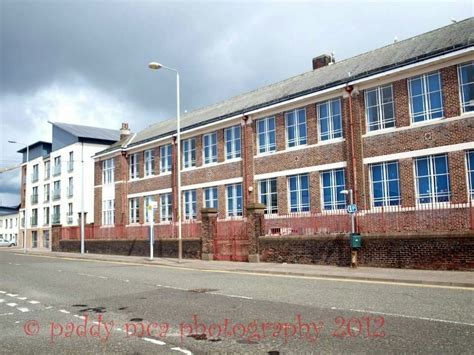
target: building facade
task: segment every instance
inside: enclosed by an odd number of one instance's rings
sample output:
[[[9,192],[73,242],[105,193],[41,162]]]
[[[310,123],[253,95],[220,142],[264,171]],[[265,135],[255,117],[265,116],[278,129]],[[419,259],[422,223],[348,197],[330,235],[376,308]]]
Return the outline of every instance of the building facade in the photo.
[[[0,239],[3,239],[7,241],[12,242],[18,245],[19,218],[18,207],[8,207],[0,206]]]
[[[26,147],[19,151],[23,156],[21,184],[21,204],[20,208],[21,222],[20,236],[23,236],[25,225],[25,210],[26,212],[26,248],[50,248],[51,226],[55,224],[66,226],[79,226],[80,212],[84,210],[86,223],[93,223],[94,205],[92,196],[94,183],[93,172],[94,164],[92,156],[96,153],[119,139],[119,131],[85,126],[58,123],[52,123],[52,143],[44,142],[38,142],[30,146],[27,159]],[[19,244],[23,245],[23,238],[20,238]]]
[[[251,203],[260,202],[266,205],[267,218],[297,213],[325,213],[329,216],[346,208],[346,197],[341,191],[351,189],[358,209],[368,211],[395,208],[401,211],[432,205],[454,208],[460,204],[469,204],[474,195],[474,53],[471,35],[474,22],[473,18],[336,63],[329,55],[313,59],[313,71],[184,115],[182,119],[181,165],[183,221],[199,220],[201,207],[217,207],[220,219],[245,217],[245,208]],[[151,200],[157,201],[159,206],[153,218],[158,224],[166,224],[177,218],[175,119],[158,123],[138,133],[129,135],[118,143],[95,155],[94,208],[96,226],[138,226],[147,224],[150,212],[146,207]],[[458,228],[453,220],[453,229]]]

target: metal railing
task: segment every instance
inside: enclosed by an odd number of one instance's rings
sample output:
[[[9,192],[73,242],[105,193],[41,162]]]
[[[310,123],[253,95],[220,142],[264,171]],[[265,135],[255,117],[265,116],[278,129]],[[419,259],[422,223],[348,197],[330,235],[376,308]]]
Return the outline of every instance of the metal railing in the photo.
[[[74,169],[74,161],[68,161],[68,165],[66,166],[68,166],[67,170],[68,172],[72,172]]]
[[[53,176],[56,176],[61,174],[61,164],[57,164],[59,165],[54,165],[53,172]]]
[[[34,183],[37,182],[39,179],[39,174],[37,173],[33,173],[32,176],[31,180],[33,184]]]
[[[31,194],[31,203],[33,204],[37,204],[38,202],[38,196],[37,194],[33,194],[32,196]]]
[[[52,214],[52,223],[55,224],[59,224],[60,222],[60,214],[58,213],[56,214]]]
[[[54,191],[53,189],[53,200],[59,200],[61,196],[60,191],[59,189],[55,189]]]
[[[37,217],[31,217],[30,219],[30,223],[32,227],[37,226],[38,224],[38,222]]]

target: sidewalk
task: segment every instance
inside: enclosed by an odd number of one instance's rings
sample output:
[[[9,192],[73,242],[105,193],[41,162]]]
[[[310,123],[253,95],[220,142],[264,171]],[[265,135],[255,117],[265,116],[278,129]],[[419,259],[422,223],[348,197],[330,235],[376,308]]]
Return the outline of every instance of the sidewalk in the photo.
[[[387,282],[397,282],[430,285],[452,286],[474,288],[474,272],[468,271],[446,271],[384,268],[364,267],[353,269],[346,267],[319,265],[260,263],[254,263],[223,261],[208,261],[185,259],[180,263],[174,258],[155,258],[152,262],[147,257],[94,254],[85,254],[43,251],[28,251],[28,254],[64,258],[68,258],[105,261],[162,266],[196,270],[236,272],[315,277],[333,279],[346,279]],[[8,249],[9,252],[23,253],[22,249]]]

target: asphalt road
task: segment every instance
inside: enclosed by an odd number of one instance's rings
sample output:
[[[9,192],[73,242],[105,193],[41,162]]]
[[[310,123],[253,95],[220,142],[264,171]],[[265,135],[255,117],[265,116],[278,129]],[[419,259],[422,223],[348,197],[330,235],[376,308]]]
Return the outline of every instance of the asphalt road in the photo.
[[[473,289],[457,287],[371,283],[353,280],[332,281],[299,276],[261,275],[232,272],[201,271],[159,266],[140,266],[114,262],[85,261],[25,255],[0,250],[0,353],[82,353],[164,353],[168,354],[233,353],[283,354],[292,353],[471,353],[474,346],[474,314]]]

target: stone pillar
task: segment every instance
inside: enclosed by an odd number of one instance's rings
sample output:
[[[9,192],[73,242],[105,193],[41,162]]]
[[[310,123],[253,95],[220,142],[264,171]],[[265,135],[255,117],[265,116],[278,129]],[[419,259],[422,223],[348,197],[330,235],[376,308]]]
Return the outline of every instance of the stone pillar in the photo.
[[[264,217],[265,205],[258,203],[252,203],[247,206],[247,235],[249,243],[248,249],[249,255],[249,262],[259,262],[259,237],[264,235]]]
[[[217,228],[217,218],[218,210],[215,208],[202,208],[201,211],[201,259],[206,261],[213,260],[214,250],[214,239],[216,238]]]

